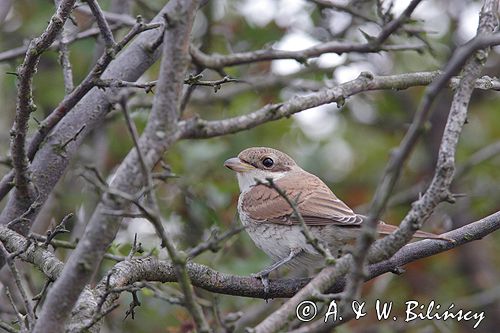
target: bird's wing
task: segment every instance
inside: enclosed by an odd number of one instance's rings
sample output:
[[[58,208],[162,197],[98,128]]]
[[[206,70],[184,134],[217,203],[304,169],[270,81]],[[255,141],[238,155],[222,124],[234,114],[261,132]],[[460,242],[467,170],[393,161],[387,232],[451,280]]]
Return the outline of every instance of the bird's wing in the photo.
[[[288,175],[274,182],[278,188],[285,192],[288,197],[296,202],[298,210],[307,225],[326,225],[331,224],[347,226],[358,226],[362,223],[363,218],[352,211],[346,204],[336,197],[333,193],[320,179],[313,175],[305,172],[301,172],[294,175]],[[296,224],[300,223],[299,219],[294,215],[293,209],[285,199],[273,188],[268,187],[264,185],[258,185],[243,194],[241,207],[244,213],[252,219],[263,223]]]

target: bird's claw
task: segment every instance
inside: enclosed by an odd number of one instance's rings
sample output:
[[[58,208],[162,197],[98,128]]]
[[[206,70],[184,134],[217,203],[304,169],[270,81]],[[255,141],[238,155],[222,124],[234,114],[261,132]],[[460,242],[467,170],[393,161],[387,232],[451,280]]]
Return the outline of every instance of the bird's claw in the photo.
[[[261,272],[257,273],[251,274],[251,276],[260,280],[264,288],[264,292],[266,296],[266,303],[267,301],[267,296],[269,293],[269,275],[268,273],[264,273]]]

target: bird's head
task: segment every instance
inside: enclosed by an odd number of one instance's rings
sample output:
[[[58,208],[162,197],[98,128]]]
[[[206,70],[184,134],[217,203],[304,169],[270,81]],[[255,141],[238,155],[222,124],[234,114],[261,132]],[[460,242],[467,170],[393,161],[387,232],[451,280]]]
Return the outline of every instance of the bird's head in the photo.
[[[283,177],[289,172],[300,168],[291,157],[284,153],[275,149],[264,147],[254,147],[243,150],[237,157],[228,159],[223,163],[226,167],[236,172],[241,193],[244,192],[253,186],[259,181],[264,182],[271,178],[275,181]]]

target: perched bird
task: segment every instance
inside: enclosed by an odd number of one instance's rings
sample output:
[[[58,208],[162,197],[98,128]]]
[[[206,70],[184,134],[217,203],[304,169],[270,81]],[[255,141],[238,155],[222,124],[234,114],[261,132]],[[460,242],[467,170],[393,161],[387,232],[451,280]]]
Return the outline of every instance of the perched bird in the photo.
[[[299,167],[291,157],[284,153],[275,149],[264,147],[254,147],[242,151],[237,157],[226,160],[224,165],[237,173],[237,178],[241,192],[238,202],[238,210],[241,221],[253,242],[275,262],[254,276],[262,279],[265,287],[270,272],[285,264],[309,266],[323,262],[322,257],[314,247],[308,243],[303,233],[299,218],[294,213],[294,209],[284,196],[277,191],[278,188],[290,199],[295,201],[297,209],[311,233],[316,238],[330,250],[333,255],[341,254],[349,244],[353,244],[366,217],[357,214],[335,195],[321,179]],[[389,234],[395,230],[396,226],[379,222],[377,228],[378,234]],[[417,231],[413,237],[449,240],[431,233]],[[270,179],[275,187],[267,185]]]

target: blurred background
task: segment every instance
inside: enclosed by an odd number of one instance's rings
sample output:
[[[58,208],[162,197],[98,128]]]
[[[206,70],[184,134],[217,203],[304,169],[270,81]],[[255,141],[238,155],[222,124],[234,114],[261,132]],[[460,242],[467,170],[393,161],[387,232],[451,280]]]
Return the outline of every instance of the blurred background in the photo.
[[[184,250],[208,238],[213,227],[224,232],[237,225],[236,206],[239,190],[233,173],[222,166],[224,160],[251,146],[270,146],[287,152],[306,170],[321,177],[343,201],[360,213],[365,213],[392,149],[399,144],[420,101],[424,86],[400,91],[367,92],[347,99],[344,105],[325,105],[233,135],[206,140],[187,140],[179,142],[163,158],[175,175],[158,189],[166,226]],[[354,79],[363,71],[384,75],[441,69],[456,47],[475,36],[481,2],[465,0],[434,0],[422,2],[414,12],[414,27],[418,34],[400,34],[390,40],[394,43],[419,42],[427,44],[422,51],[383,52],[368,54],[326,54],[303,65],[294,60],[281,60],[226,68],[227,74],[245,82],[225,84],[217,93],[211,87],[197,87],[183,114],[184,119],[196,115],[206,119],[220,119],[253,112],[267,103],[274,103]],[[300,50],[330,40],[366,41],[366,35],[377,35],[379,25],[341,10],[328,9],[312,1],[290,0],[210,0],[197,15],[192,42],[208,54],[249,51],[270,47],[286,50]],[[475,332],[493,332],[500,327],[500,235],[496,233],[484,239],[409,265],[402,276],[386,274],[366,284],[362,297],[369,303],[377,299],[395,302],[395,311],[403,315],[405,301],[414,299],[426,303],[433,300],[447,308],[450,303],[460,308],[484,311],[486,318]],[[500,98],[496,91],[475,90],[470,104],[468,122],[463,131],[457,154],[458,173],[452,191],[466,194],[454,204],[442,203],[423,229],[437,233],[455,228],[500,210]],[[99,198],[94,189],[80,176],[87,166],[93,166],[109,178],[133,145],[117,105],[99,129],[89,136],[38,218],[34,230],[44,234],[48,227],[70,212],[76,213],[67,239],[73,241],[79,238]],[[9,131],[15,115],[16,83],[15,71],[23,57],[8,57],[4,52],[21,46],[42,32],[54,10],[54,2],[47,0],[1,0],[0,8],[0,176],[9,171]],[[432,177],[443,128],[451,104],[452,90],[448,88],[436,100],[428,129],[407,163],[383,218],[387,223],[398,224]],[[193,328],[184,308],[168,302],[180,295],[175,283],[155,286],[165,299],[153,298],[151,290],[145,289],[140,296],[142,303],[134,319],[123,320],[131,295],[122,294],[123,306],[113,312],[107,320],[102,332],[188,332]],[[205,253],[194,260],[226,273],[245,275],[258,271],[271,262],[243,232],[224,243],[221,252]],[[271,301],[213,294],[197,290],[213,320],[241,315],[235,329],[254,325],[284,301],[279,299]],[[43,54],[33,85],[37,109],[30,122],[31,129],[58,105],[65,93],[63,77],[56,49]],[[338,332],[472,332],[471,323],[451,321],[377,322],[372,313],[368,318],[342,326]],[[149,223],[141,219],[127,219],[109,252],[126,256],[135,232],[145,251],[158,252],[159,244]],[[69,47],[75,85],[83,79],[103,49],[100,40],[92,37],[72,42]],[[166,1],[110,0],[99,2],[104,10],[134,17],[139,14],[149,21]],[[153,94],[139,89],[124,89],[125,100],[140,131],[147,121]],[[82,32],[92,27],[92,17],[84,11],[76,11],[68,33]],[[357,13],[377,20],[375,1],[351,1],[350,7]],[[483,75],[498,76],[500,72],[499,48],[491,52]],[[40,273],[26,266],[25,272],[34,295],[42,288],[44,280]],[[382,8],[390,14],[398,16],[410,1],[383,1]],[[143,76],[142,81],[156,80],[158,67],[157,63]],[[125,25],[114,24],[115,38],[120,39],[128,29]],[[204,70],[204,79],[220,79],[220,74]],[[101,271],[106,272],[114,262],[105,259]],[[61,260],[68,256],[68,250],[56,249]],[[10,308],[2,303],[0,311],[7,315]]]

